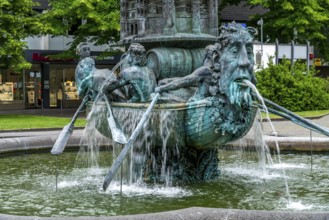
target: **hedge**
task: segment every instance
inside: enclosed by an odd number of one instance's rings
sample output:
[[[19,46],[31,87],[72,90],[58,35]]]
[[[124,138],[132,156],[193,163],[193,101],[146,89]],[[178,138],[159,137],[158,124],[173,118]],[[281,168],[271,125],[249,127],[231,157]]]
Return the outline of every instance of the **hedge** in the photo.
[[[270,63],[268,67],[256,72],[257,82],[257,88],[262,96],[292,111],[324,110],[329,108],[329,80],[325,78],[320,78],[315,76],[316,72],[315,68],[311,67],[307,75],[307,67],[305,63],[295,62],[292,66],[288,59],[284,59],[281,64],[277,65]]]

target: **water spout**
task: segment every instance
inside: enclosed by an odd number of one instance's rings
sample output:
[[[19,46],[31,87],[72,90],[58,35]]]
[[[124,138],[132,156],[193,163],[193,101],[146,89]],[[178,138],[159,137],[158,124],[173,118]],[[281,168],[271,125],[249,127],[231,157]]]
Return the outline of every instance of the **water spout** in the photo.
[[[282,171],[285,183],[286,191],[288,198],[289,203],[291,202],[291,198],[286,174],[285,170],[282,165],[280,154],[280,149],[277,138],[278,133],[275,129],[273,124],[270,119],[269,114],[268,108],[266,107],[265,102],[263,98],[260,94],[256,87],[251,82],[247,80],[243,80],[243,82],[249,86],[256,95],[257,99],[261,102],[261,105],[266,114],[267,119],[269,122],[272,129],[272,133],[275,137],[275,144],[278,156],[278,161],[281,167],[282,167]]]
[[[99,91],[95,99],[94,103],[97,103],[99,99],[103,94],[104,96],[103,92],[102,92],[105,85],[105,83],[107,80],[108,79],[113,76],[114,72],[123,64],[128,61],[125,59],[121,59],[110,71],[109,75],[108,73],[108,78],[105,80],[104,81],[100,87]]]

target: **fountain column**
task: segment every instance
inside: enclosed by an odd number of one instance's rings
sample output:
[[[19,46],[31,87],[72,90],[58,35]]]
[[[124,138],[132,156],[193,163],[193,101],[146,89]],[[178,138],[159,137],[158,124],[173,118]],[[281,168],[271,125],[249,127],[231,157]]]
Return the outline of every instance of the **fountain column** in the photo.
[[[201,28],[200,30],[201,25],[201,21],[200,8],[200,0],[192,0],[192,33],[196,34],[200,34],[201,32]]]
[[[218,35],[218,1],[216,0],[210,0],[208,6],[209,25],[209,34],[216,36]]]
[[[163,34],[166,35],[172,35],[176,33],[176,28],[175,26],[176,20],[175,1],[173,0],[163,0],[163,18],[164,18],[166,22],[163,30]]]
[[[127,25],[127,7],[128,3],[127,0],[120,0],[120,12],[121,14],[120,19],[121,17],[120,26],[121,26],[120,33],[120,38],[122,39],[126,37],[128,35],[127,30],[128,30]]]
[[[138,34],[140,36],[145,36],[146,32],[146,17],[145,19],[146,11],[146,6],[144,1],[137,1],[137,14]]]

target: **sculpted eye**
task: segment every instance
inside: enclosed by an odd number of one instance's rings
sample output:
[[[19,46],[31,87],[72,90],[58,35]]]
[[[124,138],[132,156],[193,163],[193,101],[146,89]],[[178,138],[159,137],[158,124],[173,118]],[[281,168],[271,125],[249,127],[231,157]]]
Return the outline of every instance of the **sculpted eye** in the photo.
[[[253,45],[249,43],[247,43],[246,46],[246,48],[248,55],[253,54]]]
[[[232,47],[230,50],[231,53],[235,55],[238,53],[238,48],[236,47]]]
[[[247,53],[249,54],[253,54],[253,49],[254,48],[250,47],[245,48],[247,49]]]

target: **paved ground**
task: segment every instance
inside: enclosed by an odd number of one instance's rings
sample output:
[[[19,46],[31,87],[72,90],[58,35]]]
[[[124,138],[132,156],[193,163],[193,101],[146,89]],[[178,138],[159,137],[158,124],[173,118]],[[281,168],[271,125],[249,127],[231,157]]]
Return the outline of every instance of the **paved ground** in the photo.
[[[310,150],[310,145],[315,148],[311,150],[319,151],[329,151],[329,137],[309,130],[290,121],[284,120],[275,120],[270,123],[268,122],[263,122],[262,124],[264,131],[264,138],[271,148],[275,148],[275,140],[278,141],[283,150]],[[15,146],[20,147],[24,146],[25,148],[35,146],[36,148],[45,147],[47,148],[52,147],[58,136],[61,130],[62,129],[48,130],[15,131],[9,132],[8,131],[0,132],[0,151],[6,149],[10,149]],[[0,114],[27,114],[51,116],[64,117],[71,118],[74,114],[76,109],[62,109],[64,110],[56,109],[29,109],[31,110],[0,111]],[[79,141],[83,132],[83,128],[75,128],[72,136],[69,142],[70,145],[75,146],[79,145]],[[326,127],[329,131],[329,115],[324,116],[316,119],[309,120],[318,125]],[[254,139],[255,135],[252,129],[247,135],[245,142],[253,144],[252,140]],[[278,133],[278,137],[273,136],[273,127]],[[85,117],[85,113],[81,113],[79,117]]]
[[[72,117],[74,114],[76,110],[76,108],[70,108],[68,109],[32,109],[14,110],[0,110],[0,115],[7,114],[22,114],[47,116],[66,117]],[[82,112],[80,115],[81,116],[85,116]]]
[[[284,120],[275,120],[271,122],[278,133],[278,136],[295,137],[305,137],[305,136],[309,137],[310,135],[310,130],[300,126],[290,121]],[[325,115],[325,116],[315,119],[309,120],[312,122],[318,125],[325,127],[329,130],[329,115]],[[264,127],[265,133],[266,134],[270,135],[272,133],[272,129],[270,125],[270,123],[266,122]],[[315,132],[312,132],[312,136],[315,137],[326,137],[325,135],[319,134]]]
[[[305,137],[305,136],[309,137],[310,133],[310,130],[302,127],[290,121],[286,120],[273,120],[272,123],[273,126],[278,133],[278,136],[293,137]],[[13,110],[0,110],[0,115],[5,114],[22,114],[39,115],[50,116],[61,117],[72,118],[76,110],[74,107],[69,109],[35,109]],[[310,120],[312,122],[318,125],[327,127],[329,131],[329,115],[325,115],[325,116]],[[270,136],[272,132],[272,126],[267,121],[263,123],[265,134]],[[313,132],[313,137],[325,137],[327,136]],[[83,111],[78,117],[85,117],[86,115]]]
[[[275,120],[268,122],[267,120],[262,123],[264,141],[268,144],[270,148],[276,150],[276,143],[278,143],[281,150],[311,151],[329,151],[329,137],[296,124],[290,121],[280,119],[282,120]],[[321,117],[313,119],[306,119],[310,121],[310,122],[320,126],[325,129],[329,132],[329,114]],[[261,135],[257,133],[256,134],[252,128],[251,130],[244,139],[245,144],[248,146],[254,146],[254,139],[259,137]],[[231,145],[236,146],[242,144],[238,141]],[[277,131],[277,137],[275,134],[273,131]]]

